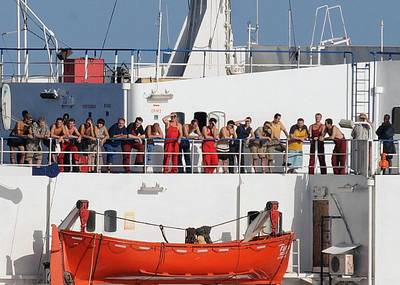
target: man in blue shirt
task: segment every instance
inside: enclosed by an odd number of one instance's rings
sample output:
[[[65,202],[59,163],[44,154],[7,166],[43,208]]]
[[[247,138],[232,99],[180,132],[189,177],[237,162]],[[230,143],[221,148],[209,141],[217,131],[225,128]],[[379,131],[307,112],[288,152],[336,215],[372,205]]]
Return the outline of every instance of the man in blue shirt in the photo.
[[[109,133],[110,139],[106,141],[105,145],[104,143],[104,148],[107,153],[107,161],[108,167],[107,169],[109,173],[111,171],[111,167],[110,165],[114,164],[115,160],[114,161],[116,155],[111,152],[120,152],[122,151],[121,144],[122,138],[127,138],[127,133],[128,135],[127,129],[125,126],[125,121],[123,118],[119,118],[117,122],[109,128]]]

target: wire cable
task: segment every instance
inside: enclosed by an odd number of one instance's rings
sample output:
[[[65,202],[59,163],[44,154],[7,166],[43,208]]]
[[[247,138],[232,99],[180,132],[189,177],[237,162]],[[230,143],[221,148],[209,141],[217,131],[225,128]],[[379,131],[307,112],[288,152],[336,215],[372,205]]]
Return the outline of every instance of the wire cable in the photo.
[[[108,24],[105,36],[103,40],[102,46],[101,50],[100,55],[99,57],[101,58],[103,50],[105,46],[106,41],[108,37],[109,32],[112,22],[116,8],[118,0],[115,0],[112,11]]]
[[[177,230],[181,230],[186,231],[186,228],[179,227],[173,226],[169,226],[157,224],[149,222],[139,221],[137,220],[120,217],[117,216],[116,219],[120,220],[125,221],[152,226],[162,228],[172,229]],[[230,223],[243,219],[248,217],[250,215],[246,215],[241,217],[233,219],[220,223],[210,226],[210,228],[214,228],[217,227]],[[109,215],[95,211],[96,214],[102,216],[108,216],[109,218]]]

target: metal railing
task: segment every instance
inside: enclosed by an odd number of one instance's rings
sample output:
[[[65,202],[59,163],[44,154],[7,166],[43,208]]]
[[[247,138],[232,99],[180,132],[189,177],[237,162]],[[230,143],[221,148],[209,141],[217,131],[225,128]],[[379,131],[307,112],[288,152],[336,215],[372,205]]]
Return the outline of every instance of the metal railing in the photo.
[[[29,153],[35,161],[35,155],[41,157],[41,166],[57,162],[60,167],[79,172],[86,172],[90,170],[94,172],[129,172],[160,173],[168,167],[174,172],[201,173],[211,169],[213,173],[309,173],[309,161],[313,156],[315,164],[313,167],[317,173],[334,173],[359,174],[367,176],[386,173],[399,174],[400,157],[398,151],[400,141],[358,140],[346,140],[346,153],[339,153],[334,150],[335,143],[331,141],[324,141],[325,153],[319,153],[318,141],[315,142],[315,152],[310,152],[311,141],[305,141],[301,152],[291,152],[288,140],[282,140],[275,145],[257,146],[258,140],[222,140],[216,141],[229,143],[229,152],[202,152],[202,144],[206,141],[186,139],[189,145],[185,152],[164,152],[164,142],[172,142],[165,139],[144,139],[140,141],[133,139],[108,140],[103,146],[99,140],[92,142],[92,150],[82,149],[79,143],[70,142],[69,147],[64,147],[65,151],[60,151],[60,144],[54,139],[48,139],[48,147],[43,146],[43,151],[29,151],[7,146],[7,141],[16,138],[14,137],[0,139],[0,165],[31,166],[39,166],[33,162],[27,164],[24,157]],[[388,154],[391,164],[385,169],[379,168],[380,156],[387,143],[392,143],[396,152]],[[167,154],[171,156],[171,161],[178,159],[178,165],[165,165],[164,158]],[[336,164],[330,163],[329,158],[339,160],[343,163]],[[320,157],[325,158],[326,166],[319,164]],[[205,162],[211,157],[215,160],[210,165]],[[129,151],[124,150],[123,145],[130,145]],[[153,151],[147,146],[153,145]],[[111,152],[109,146],[114,144]],[[131,162],[134,156],[135,162]]]
[[[84,71],[78,77],[79,82],[87,82],[91,80],[100,84],[102,79],[111,82],[134,82],[139,78],[145,77],[150,78],[155,77],[157,49],[107,49],[85,48],[68,49],[73,52],[75,59],[79,59]],[[251,72],[257,67],[271,67],[298,68],[316,66],[313,62],[313,55],[343,55],[343,63],[354,63],[354,56],[352,52],[346,51],[334,51],[296,50],[297,58],[292,64],[289,59],[288,63],[262,64],[254,63],[254,55],[261,54],[288,54],[288,59],[294,51],[238,48],[230,50],[197,49],[193,50],[179,49],[162,49],[163,56],[172,57],[177,54],[187,55],[192,54],[200,54],[202,60],[197,64],[190,64],[166,60],[167,62],[160,64],[160,78],[169,79],[178,78],[169,72],[170,69],[190,66],[199,67],[199,77],[206,77],[209,69],[216,66],[211,64],[208,60],[212,55],[223,53],[230,56],[232,63],[223,64],[225,74]],[[50,63],[42,53],[47,57],[47,50],[40,48],[0,48],[0,54],[1,80],[5,81],[26,82],[35,78],[44,78],[51,82],[70,82],[73,78],[77,79],[76,75],[68,71],[75,63],[68,60],[58,60]],[[11,53],[21,51],[29,55],[29,63],[19,62],[12,59]],[[26,65],[28,70],[25,74],[18,77],[15,73],[15,67],[18,63]],[[48,70],[48,66],[55,66],[60,70],[59,78],[55,78]],[[238,58],[240,54],[245,54],[241,62],[234,62],[234,58]],[[307,60],[301,58],[299,54],[308,55]],[[50,53],[59,53],[54,49],[50,49]],[[93,59],[100,59],[101,54],[101,61],[93,61]],[[92,75],[92,70],[98,70]]]

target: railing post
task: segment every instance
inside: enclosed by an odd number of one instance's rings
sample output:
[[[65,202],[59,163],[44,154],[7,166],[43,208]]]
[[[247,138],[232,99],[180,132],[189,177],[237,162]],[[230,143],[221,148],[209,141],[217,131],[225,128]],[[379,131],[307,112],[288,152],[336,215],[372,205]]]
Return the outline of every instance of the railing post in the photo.
[[[147,148],[147,138],[145,138],[144,141],[144,173],[147,173],[147,155],[148,157]]]
[[[398,174],[396,175],[400,174],[399,172],[400,162],[400,156],[399,152],[400,148],[399,146],[397,151],[395,151],[397,155],[397,161],[398,159],[397,168],[397,173],[394,174]],[[399,145],[400,147],[399,143],[399,139],[397,142],[398,147]],[[396,149],[396,146],[395,147]]]
[[[206,77],[206,51],[203,51],[203,78]]]
[[[1,76],[0,79],[2,83],[4,80],[4,56],[3,49],[1,49],[0,62],[1,63],[0,66],[0,74]]]
[[[85,64],[84,68],[85,66],[84,71],[84,81],[87,82],[88,76],[88,52],[86,49],[85,54]]]
[[[298,51],[297,58],[298,56],[297,63],[297,69],[301,68],[300,67],[301,53],[300,46],[298,47]]]
[[[4,161],[4,141],[3,137],[1,137],[0,154],[0,165],[3,165]]]
[[[53,139],[51,138],[49,138],[49,152],[48,165],[51,165],[52,161],[52,151]]]
[[[346,151],[344,155],[345,157],[345,174],[348,174],[349,172],[349,157],[351,160],[351,154],[350,156],[351,150],[351,146],[348,140],[345,140],[346,146]]]
[[[194,171],[193,168],[194,170],[194,139],[192,139],[191,142],[191,172],[193,175]]]
[[[239,139],[239,151],[238,166],[238,172],[240,175],[241,170],[242,156],[242,139]]]
[[[99,169],[100,153],[100,140],[101,139],[97,138],[96,155],[96,171],[98,174],[100,167]]]
[[[250,73],[254,72],[253,71],[253,53],[254,52],[250,51]]]
[[[131,55],[131,62],[130,75],[131,73],[130,82],[133,83],[134,81],[134,54],[132,50]]]
[[[114,71],[114,83],[117,83],[118,73],[117,69],[118,67],[118,50],[115,51],[115,56]]]
[[[284,172],[287,173],[288,171],[288,139],[286,139],[285,148],[286,148],[285,153],[285,160],[284,164],[285,162]]]
[[[136,73],[136,75],[139,79],[140,75],[140,63],[139,65],[140,61],[140,50],[137,50],[136,59],[136,69],[137,67]]]

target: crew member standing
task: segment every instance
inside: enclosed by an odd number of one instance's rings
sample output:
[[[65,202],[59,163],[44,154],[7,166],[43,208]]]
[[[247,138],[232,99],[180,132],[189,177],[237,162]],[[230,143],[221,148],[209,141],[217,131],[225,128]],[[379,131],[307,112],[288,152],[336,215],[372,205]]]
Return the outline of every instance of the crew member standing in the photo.
[[[164,168],[163,173],[169,173],[169,162],[172,157],[172,164],[171,173],[177,173],[178,171],[179,144],[182,137],[182,126],[177,120],[177,113],[172,113],[166,116],[162,119],[165,125],[165,132],[164,153],[165,151],[164,158],[164,163],[163,161]]]
[[[218,158],[215,140],[218,139],[219,133],[218,134],[217,122],[215,118],[210,118],[208,126],[203,126],[202,132],[204,139],[202,146],[203,157],[204,173],[213,173],[218,165]]]
[[[335,145],[332,156],[331,160],[334,174],[342,175],[346,174],[346,167],[345,169],[347,151],[346,142],[344,134],[340,131],[338,127],[334,125],[332,119],[325,119],[325,135],[327,134],[330,136],[324,139],[334,140]]]
[[[315,164],[315,152],[317,152],[317,156],[319,161],[320,170],[321,174],[327,174],[326,164],[325,159],[325,155],[324,142],[322,138],[323,132],[324,134],[325,125],[321,123],[322,118],[322,114],[318,113],[315,116],[315,124],[310,125],[309,129],[310,139],[310,149],[309,170],[309,174],[314,174]]]

